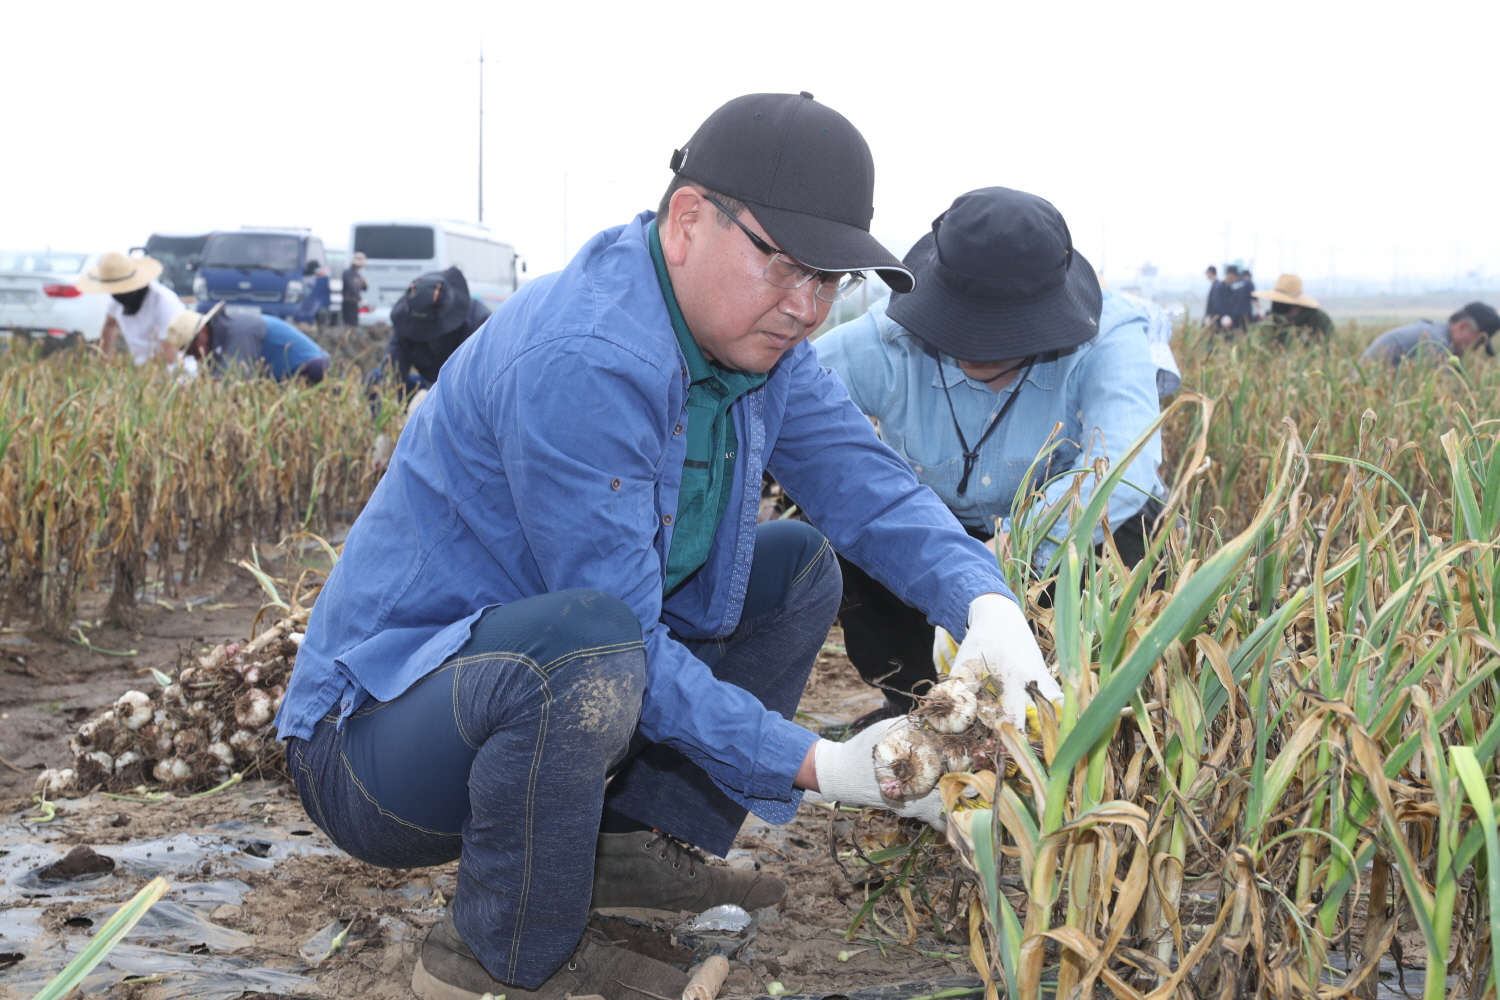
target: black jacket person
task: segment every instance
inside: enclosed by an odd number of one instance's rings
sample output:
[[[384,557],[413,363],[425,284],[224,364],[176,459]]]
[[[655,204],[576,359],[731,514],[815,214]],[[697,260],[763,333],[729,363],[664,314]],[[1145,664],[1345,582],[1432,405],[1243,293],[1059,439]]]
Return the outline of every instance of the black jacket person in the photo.
[[[392,335],[388,349],[391,364],[408,390],[430,388],[437,380],[441,368],[458,347],[487,321],[491,310],[471,297],[464,275],[457,267],[451,267],[444,271],[425,274],[416,279],[391,310]]]

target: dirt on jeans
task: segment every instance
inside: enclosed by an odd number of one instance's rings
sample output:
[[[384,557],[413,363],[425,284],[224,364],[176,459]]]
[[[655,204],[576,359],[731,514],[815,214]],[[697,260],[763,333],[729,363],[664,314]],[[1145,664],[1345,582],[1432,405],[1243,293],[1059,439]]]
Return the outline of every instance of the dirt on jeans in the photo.
[[[374,868],[343,855],[309,821],[290,785],[262,781],[242,784],[207,797],[143,803],[94,794],[58,801],[50,823],[33,800],[31,786],[41,768],[71,765],[67,742],[79,721],[131,689],[149,689],[151,668],[170,670],[182,651],[245,637],[263,595],[252,578],[237,570],[231,576],[186,590],[167,603],[143,603],[135,627],[99,626],[82,632],[91,647],[20,631],[0,632],[0,1000],[27,998],[79,951],[108,914],[156,873],[168,878],[173,888],[85,983],[83,993],[135,1000],[180,997],[410,996],[409,981],[420,941],[452,893],[456,865],[408,871]],[[824,803],[806,803],[792,823],[775,828],[751,816],[727,858],[711,862],[760,869],[785,879],[791,888],[777,915],[763,914],[752,941],[732,964],[722,997],[765,995],[776,982],[789,993],[819,993],[968,973],[961,919],[944,940],[928,925],[909,948],[898,902],[877,909],[851,942],[844,935],[874,885],[858,869],[855,837],[866,852],[912,834],[884,815],[836,814]],[[843,655],[842,636],[835,627],[814,669],[798,719],[812,728],[849,721],[880,705],[882,697],[859,680]],[[43,878],[41,872],[80,847],[62,871],[73,880]]]

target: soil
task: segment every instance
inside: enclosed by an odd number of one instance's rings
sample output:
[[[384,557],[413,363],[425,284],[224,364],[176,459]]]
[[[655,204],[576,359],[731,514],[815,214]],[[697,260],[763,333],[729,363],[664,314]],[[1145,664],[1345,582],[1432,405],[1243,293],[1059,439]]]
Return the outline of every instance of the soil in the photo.
[[[216,581],[187,587],[171,601],[141,604],[134,628],[105,625],[82,629],[89,646],[13,629],[0,636],[0,1000],[30,997],[78,951],[109,914],[157,873],[173,887],[84,984],[84,992],[138,1000],[188,996],[202,998],[324,996],[406,997],[418,945],[453,890],[455,865],[406,871],[374,868],[341,854],[306,817],[291,786],[271,781],[247,782],[206,797],[134,802],[96,792],[55,803],[56,817],[47,822],[32,799],[32,783],[42,768],[72,765],[66,742],[81,720],[131,688],[150,689],[152,668],[170,670],[181,654],[231,639],[245,640],[264,595],[250,574],[235,569]],[[845,934],[866,898],[882,883],[856,857],[916,835],[887,816],[834,813],[828,804],[808,801],[791,824],[774,828],[750,816],[729,857],[711,862],[770,871],[791,885],[780,910],[757,913],[754,937],[738,954],[721,996],[753,998],[778,988],[792,994],[845,992],[892,983],[914,983],[923,994],[969,975],[961,883],[942,914],[956,917],[942,938],[931,924],[918,926],[912,946],[896,892],[883,899],[850,942]],[[882,698],[859,680],[843,655],[842,636],[835,627],[815,668],[798,716],[805,725],[837,727],[880,705]],[[596,918],[596,927],[674,962],[692,958],[669,933],[638,922]],[[101,613],[101,603],[83,607],[82,616]]]

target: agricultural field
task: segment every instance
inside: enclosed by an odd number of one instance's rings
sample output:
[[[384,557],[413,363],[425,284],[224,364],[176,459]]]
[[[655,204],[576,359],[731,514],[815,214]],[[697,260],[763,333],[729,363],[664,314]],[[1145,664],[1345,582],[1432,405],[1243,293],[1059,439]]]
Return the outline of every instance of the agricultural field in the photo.
[[[1000,557],[1063,681],[1065,704],[1040,707],[1035,731],[1002,730],[1000,772],[946,775],[941,786],[954,814],[948,836],[811,800],[788,828],[750,822],[727,862],[781,873],[794,887],[780,917],[765,915],[733,967],[724,995],[854,993],[887,983],[913,984],[889,996],[1130,997],[1493,996],[1500,942],[1500,837],[1496,825],[1500,624],[1500,465],[1494,409],[1500,366],[1482,355],[1437,368],[1363,368],[1353,360],[1378,330],[1345,324],[1329,342],[1280,346],[1248,336],[1229,343],[1186,328],[1175,343],[1184,385],[1162,416],[1171,498],[1151,554],[1134,572],[1089,542],[1103,504],[1084,504],[1043,579],[1025,573],[1049,518],[1023,509]],[[77,355],[30,361],[0,357],[0,715],[0,792],[6,797],[5,852],[7,885],[17,886],[79,844],[120,862],[86,888],[28,889],[0,905],[0,949],[30,987],[0,985],[0,998],[27,996],[87,940],[85,928],[163,869],[186,900],[119,961],[101,965],[86,988],[153,1000],[192,980],[193,996],[404,995],[416,944],[452,884],[451,868],[393,874],[333,854],[266,759],[256,778],[198,798],[214,781],[166,790],[148,773],[130,802],[79,789],[42,802],[31,787],[42,769],[73,765],[68,743],[79,723],[132,689],[157,693],[193,660],[250,640],[314,595],[336,539],[379,479],[373,439],[400,433],[399,407],[372,408],[356,376],[312,388],[202,382],[184,386]],[[835,628],[801,707],[805,724],[833,731],[879,702],[849,669]],[[193,865],[146,864],[137,848],[179,835],[195,838]],[[217,972],[193,980],[192,961]]]

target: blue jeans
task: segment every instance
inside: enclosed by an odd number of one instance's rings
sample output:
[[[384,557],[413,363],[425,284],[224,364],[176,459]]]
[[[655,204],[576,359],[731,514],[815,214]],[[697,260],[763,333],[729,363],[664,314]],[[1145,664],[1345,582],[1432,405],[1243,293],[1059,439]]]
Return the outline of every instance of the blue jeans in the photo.
[[[606,798],[612,810],[720,855],[726,853],[747,813],[679,752],[645,740],[635,732],[647,668],[639,624],[623,601],[592,591],[562,591],[494,608],[479,618],[466,645],[441,667],[391,702],[366,704],[338,730],[335,713],[318,723],[311,740],[288,739],[288,763],[307,813],[341,849],[368,863],[399,869],[459,861],[458,886],[450,911],[461,936],[494,978],[534,989],[571,955],[587,918],[600,817]],[[822,535],[805,523],[780,520],[760,526],[741,624],[729,638],[685,643],[723,680],[751,691],[770,709],[791,717],[836,611],[841,590],[838,564]]]

